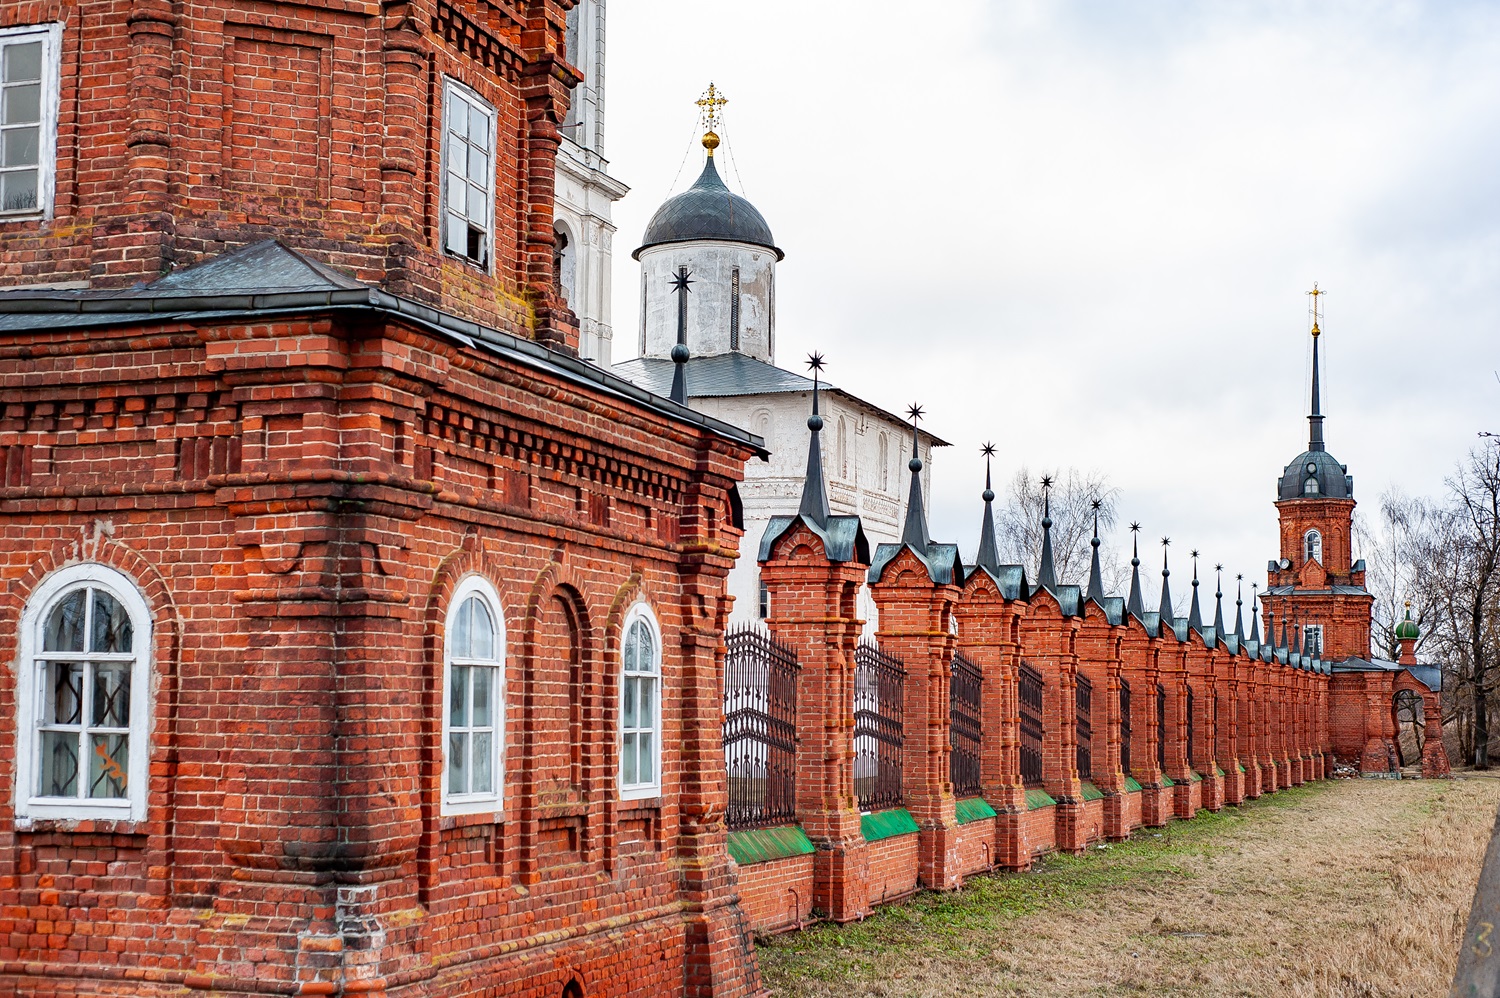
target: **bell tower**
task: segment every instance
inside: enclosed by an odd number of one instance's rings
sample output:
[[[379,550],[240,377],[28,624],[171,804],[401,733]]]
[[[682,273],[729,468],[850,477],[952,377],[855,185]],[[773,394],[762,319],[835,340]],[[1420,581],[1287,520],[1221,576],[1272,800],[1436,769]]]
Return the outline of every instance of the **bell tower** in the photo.
[[[1352,559],[1353,477],[1327,450],[1324,439],[1319,358],[1320,299],[1326,292],[1315,286],[1308,294],[1312,301],[1312,366],[1308,448],[1286,466],[1278,484],[1277,506],[1280,524],[1280,556],[1268,562],[1268,586],[1264,598],[1265,612],[1299,630],[1300,645],[1309,652],[1334,661],[1350,658],[1369,659],[1372,597],[1365,589],[1365,562]]]

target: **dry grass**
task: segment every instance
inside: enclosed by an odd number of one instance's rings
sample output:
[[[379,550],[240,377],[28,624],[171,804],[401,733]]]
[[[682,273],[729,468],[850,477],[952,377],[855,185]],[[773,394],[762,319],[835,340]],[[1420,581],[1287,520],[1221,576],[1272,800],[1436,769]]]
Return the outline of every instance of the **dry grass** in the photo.
[[[766,983],[777,996],[1098,995],[1266,995],[1395,998],[1445,994],[1500,795],[1500,780],[1462,779],[1453,781],[1337,781],[1290,791],[1132,839],[1081,858],[1059,857],[1032,874],[978,878],[959,893],[922,895],[849,927],[822,926],[762,943],[759,953]]]

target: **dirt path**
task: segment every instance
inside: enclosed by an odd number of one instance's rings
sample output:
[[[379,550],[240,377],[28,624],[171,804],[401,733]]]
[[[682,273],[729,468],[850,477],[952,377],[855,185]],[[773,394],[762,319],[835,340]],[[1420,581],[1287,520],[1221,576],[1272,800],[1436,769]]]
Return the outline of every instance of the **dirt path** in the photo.
[[[848,927],[825,926],[776,938],[758,948],[766,983],[777,996],[1098,995],[1389,996],[1393,998],[1446,994],[1463,925],[1500,797],[1500,779],[1462,779],[1453,781],[1336,781],[1294,790],[1152,833],[1077,858],[1059,857],[1032,874],[978,878],[960,893],[923,895]]]

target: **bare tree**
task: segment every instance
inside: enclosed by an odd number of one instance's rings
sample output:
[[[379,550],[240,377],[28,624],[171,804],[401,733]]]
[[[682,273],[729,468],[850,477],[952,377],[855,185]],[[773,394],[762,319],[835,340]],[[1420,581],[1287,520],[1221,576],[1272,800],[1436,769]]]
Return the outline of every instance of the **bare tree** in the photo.
[[[1429,499],[1409,496],[1394,485],[1380,496],[1378,510],[1368,521],[1363,513],[1356,513],[1354,528],[1360,554],[1367,566],[1366,587],[1375,598],[1372,623],[1372,641],[1377,653],[1393,661],[1400,656],[1395,628],[1404,619],[1408,600],[1413,618],[1421,633],[1418,650],[1428,643],[1436,611],[1437,594],[1431,578],[1430,554],[1440,513]]]
[[[1450,690],[1450,714],[1457,722],[1461,753],[1481,769],[1489,767],[1490,713],[1500,680],[1500,442],[1487,440],[1468,455],[1448,481],[1449,499],[1431,518],[1433,528],[1420,557],[1425,562],[1424,587],[1429,590],[1434,610],[1431,639],[1443,660],[1446,687]]]
[[[1052,483],[1050,509],[1054,565],[1059,583],[1087,585],[1091,556],[1094,517],[1093,501],[1100,500],[1099,523],[1101,532],[1114,526],[1120,490],[1102,473],[1071,468],[1048,475]],[[1022,467],[1012,477],[996,516],[997,538],[1004,561],[1023,564],[1033,581],[1040,561],[1044,504],[1043,476]],[[1106,562],[1105,579],[1116,579],[1119,575],[1113,555],[1101,548],[1101,560]]]

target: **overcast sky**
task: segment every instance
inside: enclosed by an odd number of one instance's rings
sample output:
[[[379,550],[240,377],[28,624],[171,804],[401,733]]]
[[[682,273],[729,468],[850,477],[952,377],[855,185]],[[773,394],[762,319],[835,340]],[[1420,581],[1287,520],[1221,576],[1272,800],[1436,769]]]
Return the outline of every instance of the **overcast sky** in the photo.
[[[777,362],[791,368],[812,348],[826,353],[834,383],[896,412],[914,399],[927,405],[927,428],[956,445],[935,455],[931,533],[972,555],[978,539],[983,440],[996,440],[999,479],[1021,466],[1098,468],[1123,490],[1121,521],[1141,520],[1144,538],[1174,537],[1174,580],[1185,578],[1190,547],[1263,584],[1265,562],[1278,554],[1273,490],[1284,465],[1307,446],[1308,298],[1314,280],[1324,289],[1324,396],[1328,448],[1355,476],[1355,496],[1370,513],[1389,484],[1432,495],[1481,429],[1500,429],[1500,4],[1085,2],[1072,3],[612,0],[608,8],[606,146],[612,173],[634,189],[616,208],[615,360],[635,352],[638,266],[629,256],[654,208],[698,174],[694,101],[711,78],[726,94],[727,181],[758,205],[787,257],[777,270]]]

